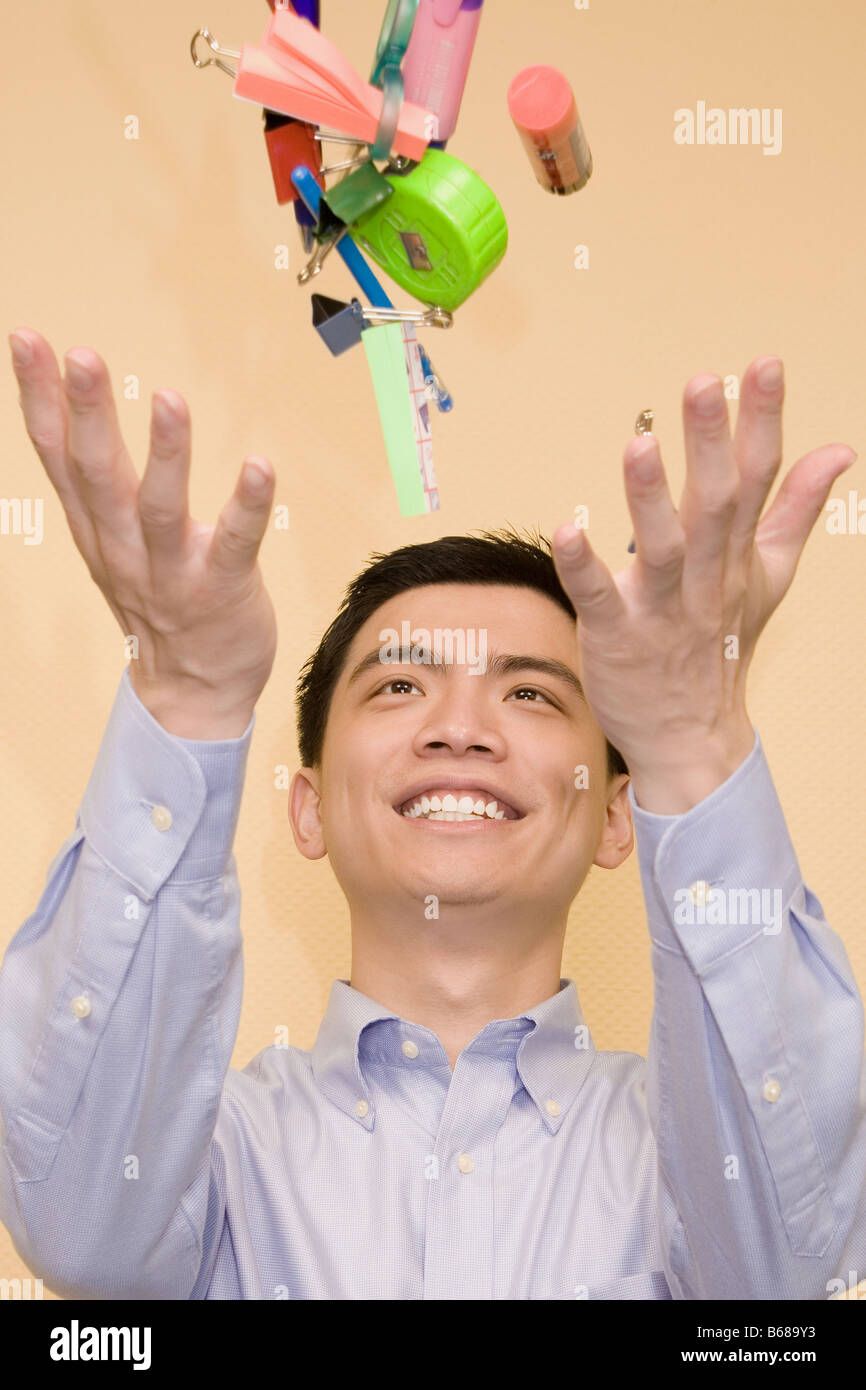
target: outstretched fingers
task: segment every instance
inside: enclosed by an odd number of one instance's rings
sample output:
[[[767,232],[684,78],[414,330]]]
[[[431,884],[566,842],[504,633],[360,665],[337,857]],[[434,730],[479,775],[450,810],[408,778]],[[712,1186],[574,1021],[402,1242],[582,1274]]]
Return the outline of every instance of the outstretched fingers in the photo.
[[[731,444],[727,403],[720,378],[711,374],[702,374],[688,381],[683,398],[683,422],[687,472],[679,512],[686,539],[683,579],[684,592],[689,595],[696,610],[716,604],[722,585],[731,526],[739,494],[739,479]]]
[[[188,489],[191,458],[191,423],[188,409],[182,397],[174,391],[160,391],[154,395],[152,404],[149,455],[138,498],[139,519],[145,543],[153,556],[165,559],[180,553],[189,520]]]
[[[66,354],[64,383],[68,416],[67,446],[71,469],[76,488],[89,512],[103,553],[107,554],[136,536],[138,531],[136,503],[139,480],[121,435],[109,374],[105,363],[93,349],[79,346]]]
[[[762,510],[782,462],[783,439],[782,420],[784,400],[784,370],[781,358],[769,356],[756,359],[746,368],[741,381],[736,425],[733,440],[733,448],[740,479],[739,495],[731,529],[729,559],[732,564],[740,562],[750,554]]]
[[[627,502],[634,527],[636,561],[643,589],[649,597],[662,598],[680,584],[685,552],[684,531],[670,494],[656,438],[650,434],[640,436],[630,441],[624,453],[624,477]]]
[[[240,577],[254,568],[259,548],[266,530],[275,488],[275,474],[266,460],[251,456],[246,460],[234,492],[220,513],[208,553],[209,564],[229,577]]]
[[[86,559],[96,555],[97,547],[92,524],[77,486],[67,451],[67,415],[66,398],[56,357],[50,345],[35,329],[23,328],[12,332],[9,337],[15,375],[19,386],[21,407],[26,431],[64,508],[73,536]]]

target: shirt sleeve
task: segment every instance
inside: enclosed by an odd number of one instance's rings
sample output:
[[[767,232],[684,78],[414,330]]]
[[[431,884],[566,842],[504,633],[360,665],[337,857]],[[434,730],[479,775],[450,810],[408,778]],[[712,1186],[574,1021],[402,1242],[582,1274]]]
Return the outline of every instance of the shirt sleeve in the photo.
[[[215,1186],[211,1180],[211,1141],[240,1017],[242,974],[238,879],[232,850],[255,714],[241,738],[221,741],[183,739],[166,732],[136,696],[126,668],[71,835],[51,863],[40,902],[9,943],[0,974],[0,1214],[22,1259],[63,1297],[186,1299],[222,1223],[214,1219]]]
[[[682,816],[663,816],[641,809],[629,789],[652,946],[655,995],[648,1059],[647,1104],[658,1152],[659,1208],[668,1284],[679,1299],[825,1299],[849,1266],[862,1269],[866,1232],[866,1081],[862,1003],[843,942],[827,923],[821,904],[804,882],[757,732],[752,752],[724,784]]]

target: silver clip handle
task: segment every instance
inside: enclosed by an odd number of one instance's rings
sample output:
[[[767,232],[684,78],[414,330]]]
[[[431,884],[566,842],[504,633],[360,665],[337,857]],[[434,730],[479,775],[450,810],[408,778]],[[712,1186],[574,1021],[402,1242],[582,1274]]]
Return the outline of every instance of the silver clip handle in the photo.
[[[313,138],[320,142],[334,143],[338,144],[353,145],[359,148],[363,147],[365,142],[361,141],[356,137],[329,131],[319,127],[315,132]]]
[[[450,327],[453,323],[453,317],[451,313],[442,309],[438,306],[430,306],[426,311],[414,310],[404,310],[374,306],[362,306],[362,316],[372,323],[377,319],[381,322],[408,322],[427,327]]]
[[[221,60],[225,57],[240,60],[240,51],[222,47],[207,28],[202,28],[193,35],[190,45],[190,51],[193,63],[198,68],[204,68],[213,64],[234,79],[237,75],[237,71]],[[202,38],[215,56],[202,59],[197,54],[197,43]]]
[[[323,176],[328,175],[362,165],[370,162],[368,154],[356,158],[345,160],[329,166],[321,168],[318,172]]]
[[[320,273],[324,261],[331,251],[348,231],[348,226],[342,226],[337,229],[325,240],[316,247],[312,256],[303,269],[298,273],[297,280],[298,284],[305,284],[313,277]]]

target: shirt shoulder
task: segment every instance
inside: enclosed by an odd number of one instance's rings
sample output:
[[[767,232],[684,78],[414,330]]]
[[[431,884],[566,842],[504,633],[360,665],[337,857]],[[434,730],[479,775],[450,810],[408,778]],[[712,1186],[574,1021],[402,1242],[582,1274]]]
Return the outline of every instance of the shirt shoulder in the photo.
[[[243,1069],[228,1069],[223,1088],[223,1101],[228,1107],[245,1112],[253,1119],[268,1112],[281,1111],[296,1098],[316,1092],[310,1053],[296,1047],[273,1044],[254,1056]]]

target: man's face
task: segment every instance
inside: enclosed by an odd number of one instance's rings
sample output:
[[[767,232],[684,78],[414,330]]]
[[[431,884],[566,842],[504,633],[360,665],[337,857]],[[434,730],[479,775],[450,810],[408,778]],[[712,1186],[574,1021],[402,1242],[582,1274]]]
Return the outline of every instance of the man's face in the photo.
[[[397,913],[435,893],[440,905],[502,901],[504,911],[522,901],[546,915],[564,916],[594,859],[610,867],[629,853],[632,829],[621,814],[612,831],[606,805],[616,791],[622,809],[625,777],[608,784],[605,738],[578,689],[575,623],[551,598],[529,588],[439,583],[408,591],[383,604],[356,635],[331,701],[321,767],[296,776],[290,809],[296,844],[311,859],[326,852],[351,907]],[[430,664],[415,664],[403,643],[408,632],[417,652],[428,633]],[[496,661],[520,657],[522,669],[501,669]]]

